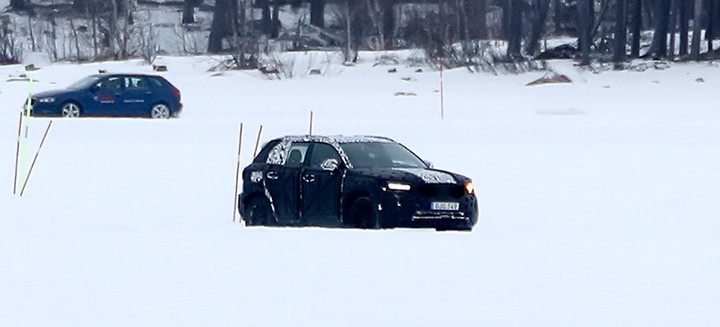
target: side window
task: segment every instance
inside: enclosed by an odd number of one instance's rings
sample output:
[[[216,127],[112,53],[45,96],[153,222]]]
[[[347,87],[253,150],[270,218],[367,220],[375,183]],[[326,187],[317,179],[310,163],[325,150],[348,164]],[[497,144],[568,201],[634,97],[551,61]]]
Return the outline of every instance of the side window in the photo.
[[[125,82],[125,88],[128,89],[134,89],[149,88],[149,84],[145,78],[143,77],[135,76],[131,76],[133,77],[126,77],[124,78]]]
[[[341,162],[341,158],[335,148],[328,144],[322,143],[316,143],[312,150],[309,166],[316,169],[321,169],[323,162],[329,159],[335,159],[339,163]]]
[[[285,162],[285,167],[298,167],[302,166],[305,161],[306,156],[308,148],[309,148],[309,144],[305,143],[293,143],[289,149],[287,158]]]
[[[119,90],[122,88],[123,78],[121,77],[111,77],[104,79],[98,83],[96,85],[101,89],[111,91]]]

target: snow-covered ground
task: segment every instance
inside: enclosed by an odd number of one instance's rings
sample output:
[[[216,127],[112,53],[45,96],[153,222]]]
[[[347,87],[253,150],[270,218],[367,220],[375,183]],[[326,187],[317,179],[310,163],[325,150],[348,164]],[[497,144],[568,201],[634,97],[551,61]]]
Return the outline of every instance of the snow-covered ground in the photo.
[[[297,74],[292,80],[269,80],[254,72],[208,73],[218,60],[206,57],[162,58],[170,70],[163,74],[181,89],[185,108],[182,118],[166,121],[135,119],[55,119],[23,197],[12,195],[19,108],[28,93],[60,87],[97,70],[152,72],[139,61],[79,65],[55,64],[31,73],[38,83],[0,80],[0,251],[0,327],[49,326],[573,326],[716,326],[720,324],[720,118],[717,102],[720,68],[712,63],[674,64],[666,70],[591,73],[578,70],[569,62],[553,62],[553,68],[573,79],[575,83],[525,87],[544,73],[497,76],[470,73],[462,69],[444,71],[445,119],[440,119],[439,73],[424,67],[374,65],[373,54],[366,54],[356,67],[316,64],[327,76]],[[285,134],[307,133],[311,110],[315,115],[315,134],[383,134],[403,143],[438,166],[473,177],[483,211],[476,229],[469,233],[401,229],[378,231],[276,228],[247,228],[232,221],[238,126],[245,123],[241,163],[249,163],[260,124],[263,141]],[[29,166],[49,119],[32,119],[20,163]],[[23,73],[21,66],[0,66],[0,76],[16,77]]]

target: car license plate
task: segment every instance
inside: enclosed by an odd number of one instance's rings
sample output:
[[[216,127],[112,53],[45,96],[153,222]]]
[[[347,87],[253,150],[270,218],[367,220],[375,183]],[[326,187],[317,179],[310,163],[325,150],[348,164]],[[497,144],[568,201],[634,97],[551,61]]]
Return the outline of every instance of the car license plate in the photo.
[[[455,211],[459,210],[459,203],[457,202],[432,202],[431,205],[431,209],[434,210],[451,211]]]

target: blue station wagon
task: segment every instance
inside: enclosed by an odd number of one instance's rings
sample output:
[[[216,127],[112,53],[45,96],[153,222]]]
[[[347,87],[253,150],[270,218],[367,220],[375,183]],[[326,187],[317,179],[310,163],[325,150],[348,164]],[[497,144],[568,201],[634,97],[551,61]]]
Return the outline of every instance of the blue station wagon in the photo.
[[[37,93],[32,95],[30,99],[30,106],[25,109],[31,111],[32,116],[59,116],[71,118],[85,116],[109,116],[163,118],[177,117],[182,110],[181,93],[177,88],[164,78],[156,75],[134,74],[94,74],[82,79],[62,90],[56,90]]]

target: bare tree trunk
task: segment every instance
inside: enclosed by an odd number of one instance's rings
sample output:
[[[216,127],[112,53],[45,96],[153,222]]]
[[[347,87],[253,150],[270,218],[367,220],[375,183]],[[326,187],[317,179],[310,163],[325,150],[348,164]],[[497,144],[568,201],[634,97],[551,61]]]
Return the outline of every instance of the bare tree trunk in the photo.
[[[118,37],[117,24],[118,20],[118,16],[117,12],[118,12],[117,0],[110,0],[111,5],[110,22],[109,26],[110,42],[109,46],[111,54],[117,59],[117,54],[115,45],[117,44],[119,47]]]
[[[539,48],[538,46],[540,40],[544,34],[545,30],[545,24],[550,7],[550,0],[536,0],[533,5],[533,7],[535,14],[535,19],[532,25],[532,29],[529,38],[526,43],[527,43],[527,48],[526,50],[528,55],[533,56],[537,54]]]
[[[373,27],[377,32],[380,38],[379,43],[380,47],[385,47],[385,37],[384,33],[383,20],[378,17],[382,14],[381,7],[379,3],[380,0],[366,0],[366,3],[368,11],[368,15],[371,21]],[[442,8],[442,3],[440,3],[440,8]],[[444,0],[440,0],[441,2]]]
[[[213,18],[208,43],[208,53],[219,53],[223,51],[223,38],[232,34],[232,22],[233,24],[231,8],[236,7],[232,4],[238,0],[215,0],[215,7],[213,13]]]
[[[553,19],[554,31],[555,35],[559,35],[564,32],[562,26],[563,25],[562,18],[562,12],[561,8],[562,4],[561,0],[553,0]]]
[[[517,58],[521,57],[522,28],[522,15],[521,0],[508,0],[509,15],[508,36],[508,45],[507,56],[510,58]]]
[[[631,58],[639,58],[640,54],[640,46],[642,26],[642,0],[632,0],[632,12],[633,20],[632,27],[632,33]]]
[[[74,24],[73,18],[69,18],[70,27],[72,31],[73,35],[76,53],[76,60],[79,62],[81,59],[81,53],[79,43],[78,34]]]
[[[74,0],[72,5],[72,9],[78,12],[83,13],[87,12],[89,9],[91,0]]]
[[[667,58],[667,54],[668,46],[667,42],[670,11],[670,2],[666,0],[665,1],[661,1],[657,4],[654,34],[650,49],[648,54],[660,58]]]
[[[394,47],[395,18],[394,7],[393,2],[389,1],[384,1],[382,9],[382,17],[383,21],[382,26],[383,26],[384,44],[385,49],[393,49]]]
[[[182,23],[183,24],[190,24],[195,23],[194,14],[194,0],[185,0],[183,4]]]
[[[679,7],[681,0],[672,0],[672,6],[670,15],[669,32],[670,39],[669,42],[669,47],[668,58],[674,61],[675,57],[676,41],[676,37],[678,14]]]
[[[28,1],[26,0],[11,0],[10,3],[10,5],[13,9],[18,10],[23,10],[28,8]]]
[[[344,5],[345,9],[346,27],[346,51],[344,55],[344,60],[346,63],[352,61],[353,46],[352,45],[352,26],[351,22],[352,20],[350,6],[350,0],[346,0]]]
[[[683,57],[687,55],[688,49],[689,30],[688,25],[689,18],[688,13],[688,7],[689,3],[688,0],[679,0],[679,4],[678,8],[679,14],[679,32],[680,36],[679,45],[679,56]]]
[[[317,27],[324,28],[325,24],[324,23],[325,0],[310,0],[310,24]]]
[[[32,52],[38,51],[37,50],[34,34],[33,30],[32,17],[31,15],[28,15],[28,26],[29,34],[31,45]]]
[[[50,44],[53,60],[56,61],[58,60],[57,46],[56,45],[57,37],[56,22],[55,15],[51,14],[49,17],[50,22],[51,26],[51,46]]]
[[[615,43],[613,60],[617,65],[625,61],[626,57],[626,41],[627,36],[626,19],[626,0],[617,0],[616,4],[615,21]]]
[[[487,19],[487,0],[477,0],[477,9],[476,14],[478,18],[478,23],[479,27],[478,34],[478,38],[483,39],[488,39],[489,35],[488,36]]]
[[[717,11],[716,4],[717,0],[706,0],[708,9],[707,22],[706,33],[705,38],[708,44],[708,54],[712,55],[714,51],[713,41],[715,34],[715,23]]]
[[[98,57],[98,52],[97,31],[97,25],[98,25],[96,9],[94,8],[90,10],[91,13],[92,31],[93,55],[93,60],[97,59]]]
[[[132,13],[132,7],[131,0],[123,0],[123,5],[122,9],[124,21],[123,28],[123,32],[121,53],[123,58],[129,57],[128,45],[130,38],[130,34],[129,27],[133,24]]]
[[[700,54],[701,32],[701,22],[702,14],[703,0],[695,0],[694,9],[693,30],[691,48],[691,55],[692,59],[698,61],[701,59]]]
[[[592,29],[593,23],[591,18],[592,6],[592,0],[578,0],[578,11],[579,39],[581,54],[581,60],[580,64],[586,66],[590,64],[590,50],[592,42]]]

